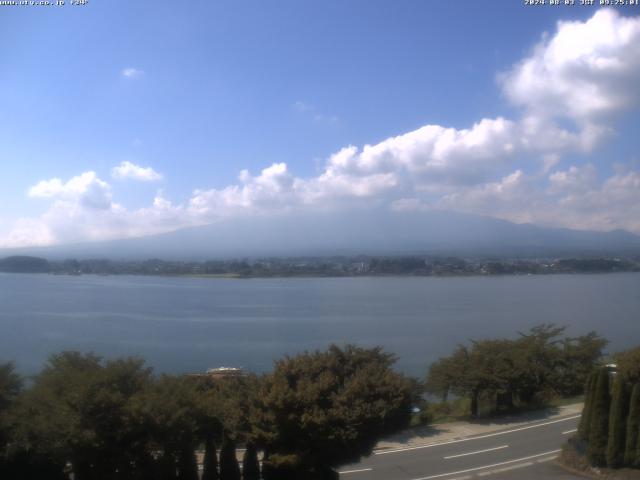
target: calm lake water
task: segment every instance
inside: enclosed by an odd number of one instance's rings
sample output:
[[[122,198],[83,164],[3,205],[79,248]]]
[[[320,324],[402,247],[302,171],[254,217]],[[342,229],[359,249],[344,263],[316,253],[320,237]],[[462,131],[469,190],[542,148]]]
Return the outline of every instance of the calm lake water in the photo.
[[[400,356],[397,367],[408,373],[423,376],[429,362],[449,353],[456,344],[471,339],[511,336],[536,324],[551,322],[568,326],[572,336],[595,330],[611,340],[610,351],[640,344],[640,274],[572,275],[443,278],[252,279],[246,280],[115,276],[107,277],[89,276],[75,277],[40,275],[0,274],[0,361],[15,360],[21,372],[36,372],[49,354],[66,349],[96,352],[105,356],[142,355],[156,370],[173,372],[200,371],[213,366],[239,366],[258,372],[271,369],[273,360],[287,353],[325,347],[330,343],[354,342],[363,346],[381,345]]]

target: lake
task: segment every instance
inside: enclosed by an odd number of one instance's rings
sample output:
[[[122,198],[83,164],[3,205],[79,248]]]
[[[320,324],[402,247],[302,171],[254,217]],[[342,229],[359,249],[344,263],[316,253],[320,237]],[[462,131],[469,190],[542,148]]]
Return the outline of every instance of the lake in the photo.
[[[332,342],[341,344],[352,342],[364,346],[381,345],[398,356],[398,369],[422,377],[431,361],[450,353],[456,344],[471,339],[513,336],[539,323],[555,323],[568,326],[568,334],[579,335],[595,330],[610,340],[610,352],[640,344],[640,273],[619,274],[523,276],[446,278],[420,277],[233,279],[117,276],[69,276],[0,274],[0,361],[15,360],[21,372],[32,373],[39,369],[49,354],[66,349],[92,351],[105,356],[141,355],[158,371],[176,372],[201,371],[214,366],[239,366],[258,373],[270,369],[274,359],[288,353],[325,347]]]

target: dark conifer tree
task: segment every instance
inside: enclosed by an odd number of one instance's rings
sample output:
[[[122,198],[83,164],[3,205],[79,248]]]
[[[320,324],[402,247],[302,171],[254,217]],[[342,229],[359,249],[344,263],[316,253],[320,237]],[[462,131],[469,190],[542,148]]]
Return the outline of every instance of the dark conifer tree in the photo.
[[[634,386],[632,391],[629,409],[629,414],[627,420],[626,444],[624,462],[626,466],[638,468],[640,465],[640,382]]]
[[[218,467],[218,463],[215,444],[213,438],[208,438],[205,442],[205,449],[203,471],[202,480],[219,480]]]
[[[243,459],[243,463],[242,476],[243,480],[259,480],[260,478],[259,462],[258,460],[257,449],[253,443],[249,442],[246,446],[246,448]]]
[[[607,463],[610,468],[620,468],[624,462],[626,435],[626,431],[629,402],[629,393],[627,388],[625,379],[621,376],[617,375],[613,384],[613,388],[609,420],[609,427],[607,453]]]
[[[608,441],[610,401],[610,393],[609,388],[610,382],[608,369],[602,368],[598,374],[592,407],[587,455],[591,464],[598,467],[606,466],[606,453]]]
[[[222,445],[220,456],[220,480],[241,480],[241,475],[236,455],[235,442],[226,435]]]
[[[269,454],[266,450],[263,455],[262,467],[261,470],[262,480],[277,480],[277,476],[274,469],[269,460]]]
[[[579,423],[578,432],[578,437],[582,440],[587,441],[589,437],[590,424],[593,399],[595,393],[595,389],[597,377],[597,372],[595,371],[589,375],[585,388],[585,401],[581,418]]]
[[[176,462],[174,456],[168,453],[165,453],[159,457],[157,462],[158,470],[157,474],[159,480],[177,480],[177,475]]]
[[[198,473],[197,462],[194,450],[191,448],[184,448],[180,453],[178,461],[178,480],[198,480]]]

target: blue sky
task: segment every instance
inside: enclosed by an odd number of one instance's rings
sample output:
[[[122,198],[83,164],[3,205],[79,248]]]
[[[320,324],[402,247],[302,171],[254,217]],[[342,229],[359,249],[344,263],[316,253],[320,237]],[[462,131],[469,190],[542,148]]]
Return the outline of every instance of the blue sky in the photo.
[[[6,119],[0,133],[0,246],[48,244],[154,234],[240,215],[270,215],[330,208],[447,209],[545,225],[604,230],[623,228],[640,234],[640,160],[637,149],[640,11],[636,6],[600,11],[595,7],[528,7],[517,1],[472,2],[388,1],[171,2],[91,0],[84,6],[44,7],[30,6],[0,7],[0,39],[5,47],[0,55],[0,107]],[[370,154],[364,153],[366,144],[379,146]]]

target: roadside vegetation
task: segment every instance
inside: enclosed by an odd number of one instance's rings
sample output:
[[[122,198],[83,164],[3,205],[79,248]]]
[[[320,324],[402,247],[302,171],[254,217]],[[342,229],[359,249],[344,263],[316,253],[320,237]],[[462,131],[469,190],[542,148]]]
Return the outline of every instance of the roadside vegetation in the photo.
[[[570,442],[563,455],[564,461],[575,467],[586,469],[596,468],[619,469],[640,469],[640,346],[614,355],[615,366],[600,367],[592,372],[587,380],[585,405],[577,434]]]
[[[475,340],[432,364],[424,384],[394,371],[395,357],[379,348],[366,349],[350,345],[281,358],[269,374],[221,377],[157,375],[138,357],[106,360],[92,354],[65,352],[51,356],[41,372],[28,380],[18,376],[12,363],[0,365],[0,479],[44,479],[106,480],[114,479],[153,480],[320,480],[337,478],[336,469],[370,454],[380,439],[415,424],[514,412],[562,403],[580,398],[587,386],[585,413],[576,445],[594,465],[640,466],[640,349],[627,351],[615,357],[620,369],[610,389],[610,373],[601,367],[605,340],[595,333],[573,338],[565,335],[565,329],[552,325],[539,325],[513,339]],[[439,401],[426,402],[425,395],[436,396]]]
[[[106,361],[94,355],[69,352],[54,355],[26,389],[11,363],[0,366],[0,479],[69,479],[72,472],[75,480],[135,479],[195,480],[199,479],[196,451],[204,450],[202,480],[241,480],[241,470],[235,454],[239,443],[245,447],[243,464],[244,480],[257,480],[259,476],[258,450],[263,451],[262,478],[270,480],[338,478],[333,468],[369,454],[380,437],[405,428],[409,423],[412,404],[416,395],[415,382],[391,369],[395,358],[381,350],[331,346],[327,351],[308,353],[278,360],[272,373],[259,377],[254,375],[217,379],[168,375],[154,376],[141,359],[131,358]]]
[[[607,341],[594,332],[575,338],[564,336],[565,328],[552,325],[539,325],[522,334],[516,339],[497,339],[473,341],[466,345],[459,345],[451,355],[440,359],[431,365],[425,381],[425,388],[428,393],[441,400],[429,407],[434,417],[439,419],[468,417],[475,418],[481,415],[509,412],[561,403],[563,399],[579,397],[583,392],[586,379],[595,366],[600,364]]]

